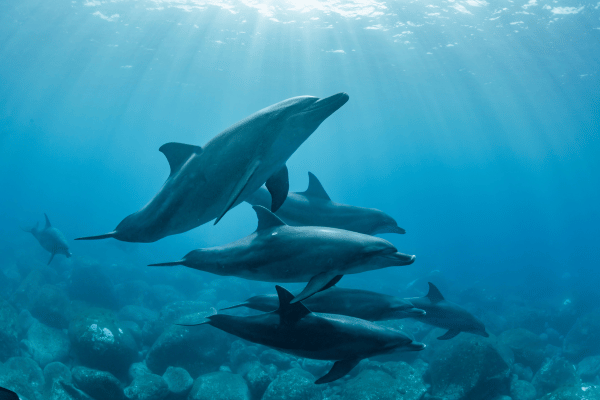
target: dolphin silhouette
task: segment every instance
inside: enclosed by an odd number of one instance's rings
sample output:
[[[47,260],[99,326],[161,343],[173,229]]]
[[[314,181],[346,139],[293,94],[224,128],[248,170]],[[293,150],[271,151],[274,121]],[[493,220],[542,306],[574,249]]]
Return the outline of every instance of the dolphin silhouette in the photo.
[[[254,233],[239,240],[226,245],[192,251],[179,261],[154,264],[149,266],[172,266],[181,265],[223,276],[235,276],[247,279],[270,282],[308,282],[307,286],[291,303],[296,303],[336,283],[345,274],[353,274],[382,268],[412,264],[416,256],[401,253],[389,242],[381,238],[335,228],[317,227],[293,227],[287,225],[273,213],[261,206],[253,206],[258,218],[258,227]]]
[[[425,349],[425,345],[414,341],[407,335],[391,328],[381,326],[365,320],[346,316],[311,312],[302,302],[292,303],[293,295],[283,287],[276,285],[279,301],[279,308],[275,311],[260,315],[243,317],[219,314],[209,316],[199,323],[180,324],[184,326],[193,326],[207,324],[248,341],[271,347],[283,352],[306,358],[335,361],[331,370],[325,375],[314,382],[317,384],[331,382],[341,378],[351,371],[362,359],[396,351],[419,351]]]
[[[360,207],[337,203],[332,201],[315,175],[308,171],[309,181],[307,190],[303,192],[289,192],[285,203],[277,210],[276,215],[289,225],[306,226],[321,226],[337,228],[372,235],[380,233],[394,233],[403,234],[407,232],[398,226],[395,220],[387,214],[377,209]],[[267,189],[261,187],[246,199],[249,204],[267,206],[271,203],[271,197]]]
[[[45,227],[39,230],[39,222],[33,227],[29,229],[22,229],[27,232],[30,232],[38,241],[43,248],[51,253],[48,265],[51,263],[56,254],[63,254],[69,259],[71,256],[67,242],[63,234],[56,228],[52,226],[47,215],[45,213]]]
[[[408,300],[370,291],[333,286],[333,287],[323,290],[304,300],[303,304],[314,312],[344,315],[370,321],[379,321],[401,319],[425,315],[425,311],[418,309]],[[244,307],[260,311],[267,312],[276,310],[278,306],[278,296],[274,294],[253,296],[240,304],[225,308],[222,310]]]
[[[276,211],[285,201],[289,189],[288,172],[285,163],[296,150],[317,128],[329,116],[347,102],[349,96],[345,92],[321,99],[310,96],[295,97],[278,103],[257,112],[228,128],[216,136],[203,147],[178,143],[166,143],[159,150],[165,154],[171,169],[170,175],[154,198],[140,210],[121,221],[114,231],[99,236],[83,237],[75,240],[89,240],[109,238],[132,242],[153,242],[170,235],[178,234],[190,230],[216,218],[215,225],[230,210],[265,183],[272,196],[271,210]]]
[[[14,392],[5,388],[1,387],[0,388],[0,400],[19,400],[19,396]]]
[[[425,310],[427,314],[420,316],[415,316],[414,318],[424,323],[449,330],[444,334],[436,339],[445,340],[454,338],[461,332],[466,332],[471,333],[485,337],[490,337],[487,332],[483,323],[464,308],[454,303],[447,301],[435,285],[429,282],[429,291],[426,296],[406,299],[413,303],[417,308]]]

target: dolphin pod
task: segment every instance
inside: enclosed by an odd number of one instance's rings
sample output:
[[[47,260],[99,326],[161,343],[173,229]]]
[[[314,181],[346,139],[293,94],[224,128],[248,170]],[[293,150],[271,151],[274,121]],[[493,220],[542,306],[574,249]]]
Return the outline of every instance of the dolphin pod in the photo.
[[[276,211],[284,202],[288,193],[289,183],[286,162],[297,149],[318,127],[323,121],[347,102],[349,97],[345,92],[321,99],[310,96],[301,96],[288,99],[263,109],[236,123],[213,138],[203,147],[178,143],[167,143],[158,149],[167,157],[171,171],[169,176],[157,194],[143,208],[123,219],[113,231],[102,235],[79,238],[75,240],[90,240],[110,238],[131,242],[154,242],[167,236],[185,232],[215,219],[215,224],[231,209],[243,201],[265,183],[272,197],[271,210]]]
[[[303,300],[333,284],[346,274],[353,274],[387,267],[408,265],[414,262],[416,256],[400,253],[389,241],[376,237],[339,229],[322,227],[295,227],[286,225],[280,218],[262,206],[253,206],[258,218],[258,226],[256,232],[237,241],[226,245],[192,251],[179,261],[154,264],[149,266],[172,266],[181,265],[223,276],[232,276],[268,282],[309,282],[304,290],[292,300],[292,304]]]
[[[27,229],[23,229],[24,231],[29,232],[33,235],[44,249],[51,253],[50,259],[47,264],[50,264],[56,254],[62,254],[69,258],[73,255],[70,253],[68,244],[63,234],[56,228],[52,226],[48,217],[45,213],[45,224],[44,228],[39,229],[39,221],[33,228]]]
[[[303,304],[313,312],[344,315],[369,321],[381,321],[414,317],[425,315],[425,311],[417,308],[408,300],[365,290],[334,287],[323,290],[304,300]],[[276,310],[278,306],[278,296],[274,294],[253,296],[240,304],[222,309],[231,309],[241,307],[245,307],[259,311],[268,312]]]
[[[404,333],[360,319],[341,315],[313,313],[301,302],[292,303],[293,295],[283,287],[276,286],[280,306],[275,311],[260,315],[243,317],[219,314],[210,315],[202,322],[183,326],[191,326],[207,324],[251,342],[268,346],[287,353],[306,358],[335,361],[331,370],[325,375],[314,382],[317,384],[328,383],[341,378],[351,371],[363,358],[400,351],[419,351],[425,349],[426,345],[414,341]]]
[[[285,222],[290,225],[321,226],[337,228],[372,235],[383,233],[394,233],[403,234],[407,232],[399,227],[394,219],[382,211],[376,209],[353,206],[333,202],[328,195],[320,182],[314,174],[308,171],[309,181],[307,190],[303,192],[289,192],[286,201],[276,213]],[[261,187],[246,199],[249,204],[267,207],[271,202],[271,197],[267,189]]]

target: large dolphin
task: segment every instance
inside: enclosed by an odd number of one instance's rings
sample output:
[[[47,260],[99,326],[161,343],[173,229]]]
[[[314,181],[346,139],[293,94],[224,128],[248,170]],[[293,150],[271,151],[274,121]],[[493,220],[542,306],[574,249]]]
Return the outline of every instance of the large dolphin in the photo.
[[[305,299],[337,282],[345,274],[353,274],[393,266],[407,265],[414,262],[415,256],[401,253],[389,242],[381,238],[333,228],[319,227],[293,227],[287,225],[273,213],[261,206],[253,206],[258,218],[258,226],[255,232],[244,238],[226,245],[192,251],[179,261],[156,264],[150,266],[170,266],[181,265],[223,276],[235,276],[247,279],[270,282],[308,282],[307,286],[293,301],[294,303]]]
[[[200,323],[182,325],[189,326],[207,324],[251,342],[271,347],[283,352],[306,358],[336,361],[331,370],[324,376],[316,380],[316,384],[331,382],[341,378],[348,373],[364,358],[396,351],[419,351],[425,349],[425,345],[414,341],[402,332],[367,321],[356,318],[340,315],[314,313],[300,302],[292,304],[293,295],[282,287],[276,286],[279,299],[279,308],[275,311],[260,315],[243,317],[219,314],[213,314]]]
[[[32,229],[23,229],[24,231],[29,232],[35,237],[43,248],[51,253],[48,265],[51,263],[56,254],[63,254],[69,259],[71,256],[67,242],[63,234],[56,228],[52,226],[47,215],[45,213],[45,227],[41,229],[39,227],[39,221]]]
[[[334,287],[323,290],[304,300],[303,304],[313,312],[343,315],[370,321],[379,321],[401,319],[425,315],[425,311],[415,307],[410,301],[392,296],[365,290]],[[242,303],[223,309],[230,309],[244,307],[260,311],[267,312],[276,310],[278,306],[278,296],[274,294],[253,296]]]
[[[5,388],[1,387],[0,388],[0,400],[19,400],[19,396],[14,392]]]
[[[338,228],[371,235],[382,233],[394,233],[403,234],[407,232],[398,226],[395,220],[387,214],[377,209],[360,207],[333,202],[315,175],[308,171],[309,181],[307,190],[303,192],[289,192],[285,203],[277,210],[276,214],[289,225],[322,226]],[[245,200],[252,205],[261,205],[268,208],[271,203],[271,197],[267,189],[261,187]]]
[[[150,202],[137,212],[126,217],[113,231],[103,235],[80,238],[76,240],[88,240],[110,238],[132,242],[153,242],[170,235],[178,234],[190,230],[216,218],[215,225],[227,211],[243,201],[265,183],[273,198],[271,208],[274,212],[282,205],[287,196],[289,185],[286,161],[325,119],[347,102],[349,98],[345,92],[321,99],[310,96],[295,97],[270,106],[255,113],[228,128],[216,136],[203,147],[178,143],[167,143],[158,150],[164,153],[170,165],[171,172],[163,186]]]
[[[406,299],[413,303],[415,307],[425,310],[427,314],[414,318],[427,324],[449,330],[443,335],[437,338],[440,340],[446,340],[454,338],[461,332],[466,332],[471,333],[485,337],[489,337],[482,322],[465,309],[457,304],[447,301],[435,285],[429,282],[429,291],[426,296]]]

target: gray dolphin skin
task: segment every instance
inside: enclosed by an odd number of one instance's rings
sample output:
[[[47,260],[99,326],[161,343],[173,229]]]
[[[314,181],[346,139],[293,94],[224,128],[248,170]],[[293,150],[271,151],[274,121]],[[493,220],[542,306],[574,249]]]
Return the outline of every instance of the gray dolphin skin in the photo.
[[[149,266],[172,266],[181,265],[223,276],[233,276],[267,282],[308,282],[307,286],[292,302],[294,303],[305,299],[338,281],[344,274],[352,274],[394,266],[410,265],[414,262],[416,256],[400,253],[389,241],[376,237],[339,229],[323,227],[293,227],[287,225],[273,213],[261,206],[253,206],[258,218],[258,229],[251,235],[226,245],[192,251],[179,261],[155,264]]]
[[[445,340],[454,338],[461,332],[467,332],[486,337],[490,335],[486,332],[484,324],[464,308],[454,303],[445,300],[441,293],[433,283],[429,282],[429,291],[427,295],[423,297],[412,298],[406,299],[413,303],[415,307],[425,310],[427,314],[414,318],[422,322],[448,330],[445,334],[436,339]]]
[[[335,361],[334,366],[326,375],[316,380],[316,384],[331,382],[341,378],[348,373],[364,358],[396,351],[419,351],[425,349],[425,345],[414,341],[402,332],[359,319],[341,315],[313,313],[302,302],[292,303],[293,295],[282,287],[276,286],[279,299],[279,308],[275,311],[260,315],[243,317],[219,314],[211,315],[199,324],[185,325],[190,326],[207,324],[248,341],[268,346],[283,352],[306,358]]]
[[[5,388],[1,387],[0,388],[0,400],[19,400],[19,396],[14,392]]]
[[[304,300],[303,304],[313,312],[343,315],[370,321],[379,321],[401,319],[425,315],[425,311],[415,307],[410,301],[392,296],[364,290],[334,287],[323,290]],[[223,309],[232,309],[240,307],[245,307],[259,311],[268,312],[276,310],[279,304],[277,294],[253,296],[243,303]]]
[[[284,202],[288,193],[289,185],[286,161],[323,121],[347,102],[349,97],[345,92],[321,99],[310,96],[295,97],[278,103],[257,112],[228,128],[216,136],[203,147],[178,143],[167,143],[160,148],[170,164],[171,172],[163,186],[150,202],[137,212],[126,217],[113,231],[103,235],[79,238],[75,240],[90,240],[110,238],[131,242],[153,242],[170,235],[182,233],[216,219],[215,224],[231,209],[243,201],[265,183],[272,196],[271,210],[276,211]]]
[[[46,214],[44,214],[45,218],[45,226],[41,230],[39,227],[39,221],[32,229],[23,229],[24,231],[29,232],[33,235],[44,249],[51,253],[48,265],[51,263],[56,254],[63,254],[68,258],[72,257],[65,237],[58,229],[52,226]]]
[[[307,190],[303,192],[289,192],[286,201],[276,213],[281,219],[289,225],[304,226],[321,226],[337,228],[372,235],[383,233],[394,233],[403,234],[407,231],[399,227],[394,219],[382,211],[376,209],[360,207],[337,203],[332,201],[315,175],[308,171],[309,183]],[[245,200],[252,205],[261,205],[267,208],[271,203],[271,197],[268,190],[261,187]]]

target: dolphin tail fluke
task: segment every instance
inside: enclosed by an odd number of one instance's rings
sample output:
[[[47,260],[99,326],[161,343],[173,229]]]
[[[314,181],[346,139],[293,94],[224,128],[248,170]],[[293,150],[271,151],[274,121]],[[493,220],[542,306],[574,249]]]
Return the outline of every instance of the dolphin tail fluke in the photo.
[[[115,237],[116,233],[116,231],[113,231],[106,234],[94,236],[84,237],[82,237],[74,239],[75,240],[97,240],[102,239],[111,238]]]
[[[184,261],[185,260],[180,260],[178,261],[161,263],[149,264],[148,266],[154,267],[155,266],[174,266],[183,265]]]
[[[332,382],[339,379],[343,377],[347,374],[359,363],[360,359],[353,359],[349,360],[342,360],[335,362],[332,368],[327,374],[315,381],[315,384],[320,384]]]

